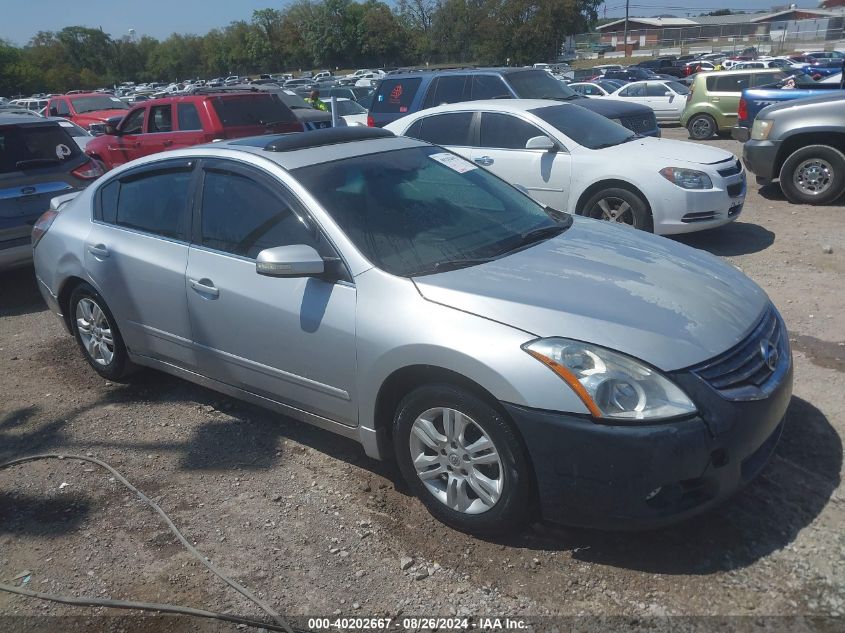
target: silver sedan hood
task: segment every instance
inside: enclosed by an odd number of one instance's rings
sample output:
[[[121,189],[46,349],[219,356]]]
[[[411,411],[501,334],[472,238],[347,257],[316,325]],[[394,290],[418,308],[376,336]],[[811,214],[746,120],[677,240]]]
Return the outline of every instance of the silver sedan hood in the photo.
[[[687,367],[709,359],[738,343],[753,328],[768,302],[766,294],[745,275],[710,254],[663,238],[593,220],[576,218],[572,226],[560,236],[495,261],[455,271],[414,278],[421,295],[428,300],[503,323],[539,337],[559,336],[590,342],[637,357],[665,371]]]

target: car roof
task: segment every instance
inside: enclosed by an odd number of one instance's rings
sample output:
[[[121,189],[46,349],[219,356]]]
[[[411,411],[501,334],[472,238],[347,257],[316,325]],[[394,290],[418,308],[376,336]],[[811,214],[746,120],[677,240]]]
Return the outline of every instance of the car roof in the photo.
[[[501,112],[519,113],[550,106],[579,107],[571,103],[565,103],[553,100],[527,99],[490,99],[451,103],[433,107],[410,114],[409,116],[420,117],[430,114],[459,111],[474,111],[487,110]]]
[[[23,116],[20,114],[5,114],[0,111],[0,125],[18,125],[22,124],[27,125],[58,125],[58,123],[42,117],[28,116]]]
[[[527,71],[540,72],[547,72],[543,70],[531,67],[463,67],[459,68],[438,69],[424,70],[413,70],[386,76],[382,81],[408,78],[425,77],[433,77],[445,75],[464,74],[500,74],[504,75]]]
[[[178,154],[189,156],[194,152],[201,153],[208,150],[221,150],[225,153],[232,152],[233,156],[239,153],[247,153],[267,159],[287,170],[358,156],[413,147],[429,146],[429,144],[409,137],[395,136],[384,128],[350,127],[330,128],[305,132],[251,137],[205,144],[192,148],[165,153],[164,158],[172,157]]]

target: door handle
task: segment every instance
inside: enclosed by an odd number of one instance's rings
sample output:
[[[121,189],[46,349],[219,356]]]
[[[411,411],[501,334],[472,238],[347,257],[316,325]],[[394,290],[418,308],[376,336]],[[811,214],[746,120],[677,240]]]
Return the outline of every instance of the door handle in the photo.
[[[171,140],[166,140],[162,142],[164,146],[167,147],[171,146],[173,143],[173,141]]]
[[[141,143],[142,142],[138,141],[134,143],[133,142],[133,147],[135,148],[139,148],[141,147]]]
[[[211,280],[204,278],[199,280],[193,279],[189,279],[189,284],[192,289],[201,294],[209,296],[211,298],[215,298],[219,297],[219,289],[216,288]]]
[[[494,164],[494,159],[488,156],[483,156],[473,159],[478,164],[484,166],[488,166]]]
[[[105,245],[101,244],[88,244],[87,249],[90,254],[98,258],[107,258],[110,254],[108,249]]]

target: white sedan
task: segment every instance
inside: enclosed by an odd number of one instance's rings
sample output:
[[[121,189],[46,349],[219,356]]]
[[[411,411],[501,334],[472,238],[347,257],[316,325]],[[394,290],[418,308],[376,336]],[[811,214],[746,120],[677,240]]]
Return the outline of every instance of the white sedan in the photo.
[[[347,98],[335,98],[338,116],[344,120],[348,126],[367,126],[367,117],[368,111],[360,105],[357,101]],[[331,113],[332,105],[331,99],[324,99],[323,102]]]
[[[658,121],[665,122],[679,122],[686,103],[686,99],[690,89],[677,81],[647,80],[630,83],[610,94],[606,98],[644,105],[652,108]]]
[[[464,102],[434,107],[403,117],[386,126],[390,131],[446,147],[469,161],[454,167],[461,169],[484,167],[555,210],[607,220],[666,235],[714,228],[735,220],[741,212],[746,192],[745,173],[741,164],[731,152],[702,144],[640,136],[604,117],[572,103],[517,99]]]

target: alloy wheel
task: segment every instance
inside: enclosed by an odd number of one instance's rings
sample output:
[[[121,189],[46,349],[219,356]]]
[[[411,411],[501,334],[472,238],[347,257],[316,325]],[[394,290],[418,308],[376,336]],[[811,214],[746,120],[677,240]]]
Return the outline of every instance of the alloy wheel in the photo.
[[[833,169],[830,163],[820,158],[811,158],[800,163],[795,170],[793,174],[793,182],[797,189],[809,196],[817,196],[822,194],[829,189],[833,181]]]
[[[630,226],[636,225],[633,209],[627,201],[617,197],[609,197],[598,200],[590,215],[593,218]]]
[[[109,365],[113,361],[115,346],[111,326],[105,313],[95,301],[87,297],[82,299],[77,303],[76,312],[76,323],[80,338],[87,353],[94,362],[103,366]]]
[[[699,139],[706,139],[711,137],[713,133],[712,126],[708,118],[703,117],[699,117],[692,122],[691,127],[694,138]]]
[[[418,416],[412,426],[409,441],[411,457],[417,475],[430,493],[443,504],[456,511],[467,514],[480,514],[492,508],[502,495],[504,482],[502,462],[499,453],[490,437],[478,423],[457,409],[439,407],[427,410]]]

